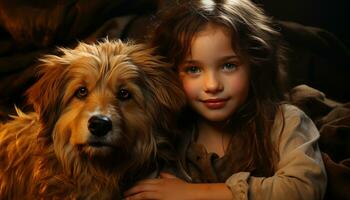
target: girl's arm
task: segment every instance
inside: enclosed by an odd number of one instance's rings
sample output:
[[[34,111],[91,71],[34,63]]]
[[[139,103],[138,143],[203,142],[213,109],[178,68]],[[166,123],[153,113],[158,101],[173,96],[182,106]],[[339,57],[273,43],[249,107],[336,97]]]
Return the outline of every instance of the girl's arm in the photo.
[[[165,173],[161,173],[159,179],[147,179],[139,182],[133,187],[124,193],[125,198],[126,200],[147,199],[180,200],[194,200],[198,199],[203,200],[232,200],[232,194],[230,190],[225,183],[205,184],[194,184],[188,183],[170,174]]]
[[[279,199],[290,200],[303,199],[310,200],[323,199],[326,190],[327,178],[325,169],[317,142],[320,135],[313,122],[300,110],[294,106],[288,105],[283,106],[285,123],[283,132],[279,135],[282,125],[281,115],[276,119],[272,135],[273,142],[277,149],[280,157],[276,167],[277,167],[275,174],[271,177],[251,177],[249,172],[242,172],[232,175],[226,182],[234,195],[239,193],[242,196],[237,199],[247,199],[248,195],[250,200],[259,199],[277,200]]]

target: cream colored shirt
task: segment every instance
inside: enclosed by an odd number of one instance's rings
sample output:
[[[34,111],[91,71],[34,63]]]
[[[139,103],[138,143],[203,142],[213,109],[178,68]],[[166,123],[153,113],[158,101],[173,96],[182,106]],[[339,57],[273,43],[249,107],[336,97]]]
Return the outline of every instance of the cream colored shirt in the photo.
[[[318,138],[320,137],[319,132],[310,118],[305,115],[301,110],[294,106],[290,105],[283,105],[283,116],[285,120],[284,128],[282,132],[282,114],[276,117],[272,130],[272,142],[278,151],[280,159],[276,164],[277,168],[275,174],[271,177],[258,177],[250,176],[250,172],[241,172],[234,174],[226,180],[226,184],[231,190],[235,200],[243,200],[247,199],[252,200],[298,200],[303,199],[307,200],[322,199],[326,190],[327,178],[325,169],[317,142]]]

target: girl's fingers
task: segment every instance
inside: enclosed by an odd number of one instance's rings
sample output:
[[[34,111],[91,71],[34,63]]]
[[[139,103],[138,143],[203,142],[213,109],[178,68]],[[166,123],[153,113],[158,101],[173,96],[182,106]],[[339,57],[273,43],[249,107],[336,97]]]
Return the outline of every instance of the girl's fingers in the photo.
[[[177,179],[177,177],[169,173],[164,172],[160,172],[160,178],[170,178]]]
[[[124,192],[124,197],[127,197],[127,199],[130,197],[136,198],[145,197],[142,195],[148,195],[151,193],[154,195],[160,193],[154,193],[160,188],[158,187],[164,183],[164,179],[177,179],[177,177],[171,174],[163,172],[160,173],[160,178],[158,179],[145,179],[138,182],[131,188]]]
[[[158,194],[154,192],[140,192],[142,193],[137,193],[137,194],[125,197],[124,200],[142,200],[140,199],[145,200],[154,200],[161,199],[159,194]]]

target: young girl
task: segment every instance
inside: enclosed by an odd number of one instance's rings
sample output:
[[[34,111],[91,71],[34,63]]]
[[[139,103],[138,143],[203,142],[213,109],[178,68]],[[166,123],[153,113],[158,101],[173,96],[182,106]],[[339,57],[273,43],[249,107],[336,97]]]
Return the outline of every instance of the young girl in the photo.
[[[265,16],[262,10],[248,0],[196,0],[180,2],[165,15],[155,32],[152,45],[157,46],[159,51],[177,70],[189,103],[190,109],[184,115],[183,126],[185,135],[179,144],[179,150],[185,170],[191,178],[189,183],[167,173],[161,173],[160,178],[143,180],[124,193],[127,200],[139,199],[267,199],[271,200],[282,199],[322,199],[325,193],[327,178],[317,141],[319,133],[311,120],[299,109],[283,102],[283,87],[281,73],[282,61],[279,32],[275,31],[269,18]]]

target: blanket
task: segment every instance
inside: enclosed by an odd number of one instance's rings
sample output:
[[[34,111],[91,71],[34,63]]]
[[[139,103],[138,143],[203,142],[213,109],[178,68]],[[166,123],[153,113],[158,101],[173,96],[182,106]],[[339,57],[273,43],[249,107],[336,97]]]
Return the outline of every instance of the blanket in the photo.
[[[350,118],[350,103],[340,103],[327,98],[324,93],[306,85],[299,85],[292,89],[289,94],[289,98],[292,103],[302,109],[313,120],[320,131],[320,135],[319,146],[321,150],[328,177],[328,185],[325,200],[341,199],[343,200],[350,199]]]

